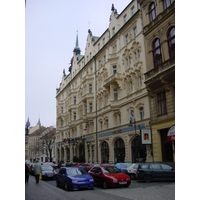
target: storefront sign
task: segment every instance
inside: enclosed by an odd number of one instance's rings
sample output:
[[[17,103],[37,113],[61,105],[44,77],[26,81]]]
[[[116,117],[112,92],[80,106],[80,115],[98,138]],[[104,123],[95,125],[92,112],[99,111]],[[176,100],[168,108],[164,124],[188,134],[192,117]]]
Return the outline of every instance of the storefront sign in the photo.
[[[168,132],[167,136],[167,140],[168,142],[175,141],[175,125],[171,126],[171,127]]]

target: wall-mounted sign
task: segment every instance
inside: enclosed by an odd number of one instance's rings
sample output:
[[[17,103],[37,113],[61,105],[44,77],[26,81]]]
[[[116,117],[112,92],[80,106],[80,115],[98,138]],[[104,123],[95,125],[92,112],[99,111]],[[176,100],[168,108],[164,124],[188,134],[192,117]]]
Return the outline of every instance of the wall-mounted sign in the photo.
[[[141,135],[142,139],[142,144],[151,144],[151,131],[147,129],[142,129],[142,137]]]
[[[175,125],[171,126],[171,127],[168,132],[167,136],[167,140],[168,142],[175,141]]]

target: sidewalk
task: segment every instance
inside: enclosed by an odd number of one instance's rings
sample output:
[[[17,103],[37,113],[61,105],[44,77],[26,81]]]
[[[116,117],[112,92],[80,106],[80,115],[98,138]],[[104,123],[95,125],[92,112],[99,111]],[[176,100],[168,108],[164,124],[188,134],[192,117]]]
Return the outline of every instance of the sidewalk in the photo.
[[[66,191],[63,190],[53,186],[45,182],[40,180],[38,184],[35,181],[35,177],[33,176],[29,176],[29,181],[28,185],[26,182],[25,187],[25,200],[50,200],[48,199],[55,200],[61,200],[69,198],[69,197],[66,192]],[[72,199],[71,196],[70,199]]]

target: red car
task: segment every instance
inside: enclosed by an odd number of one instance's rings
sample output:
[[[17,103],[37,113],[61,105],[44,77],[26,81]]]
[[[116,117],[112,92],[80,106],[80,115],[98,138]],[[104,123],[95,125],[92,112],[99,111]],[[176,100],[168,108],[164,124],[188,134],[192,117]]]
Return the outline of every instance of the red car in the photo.
[[[104,190],[105,189],[108,187],[117,187],[122,186],[129,187],[129,186],[131,183],[130,177],[126,174],[125,174],[120,170],[114,166],[108,165],[98,165],[100,166],[95,166],[90,170],[88,172],[93,178],[96,184],[103,186]]]

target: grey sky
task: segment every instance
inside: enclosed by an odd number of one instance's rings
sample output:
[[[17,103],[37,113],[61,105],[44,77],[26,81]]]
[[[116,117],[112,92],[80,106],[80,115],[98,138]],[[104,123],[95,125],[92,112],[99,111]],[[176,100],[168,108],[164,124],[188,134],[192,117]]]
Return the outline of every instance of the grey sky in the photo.
[[[47,126],[56,125],[56,89],[59,85],[62,77],[63,69],[68,73],[69,63],[73,55],[73,50],[75,46],[76,34],[78,29],[79,46],[81,50],[81,54],[85,54],[85,46],[89,28],[90,28],[94,36],[101,36],[108,27],[110,18],[112,2],[120,15],[123,10],[132,0],[105,0],[101,1],[89,0],[82,1],[60,0],[27,0],[25,12],[25,123],[28,117],[32,127],[37,124],[39,117],[42,125]]]

